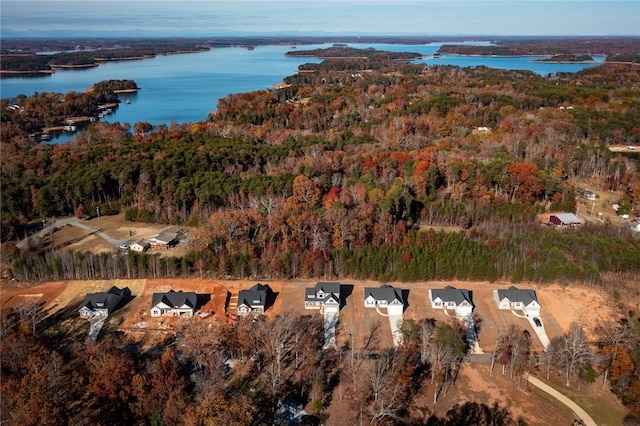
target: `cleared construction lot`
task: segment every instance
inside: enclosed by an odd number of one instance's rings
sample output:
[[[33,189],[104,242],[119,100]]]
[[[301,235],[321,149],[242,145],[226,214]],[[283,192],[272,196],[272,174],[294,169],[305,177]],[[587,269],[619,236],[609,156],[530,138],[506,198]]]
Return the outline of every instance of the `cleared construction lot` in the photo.
[[[134,336],[170,333],[178,322],[177,318],[164,317],[152,319],[149,314],[151,297],[154,292],[173,290],[193,291],[204,296],[198,310],[211,315],[203,319],[196,315],[196,321],[226,321],[225,307],[230,295],[253,285],[258,281],[240,280],[229,281],[192,279],[172,279],[150,280],[121,280],[75,281],[50,283],[24,288],[13,286],[0,291],[3,309],[37,301],[51,314],[62,308],[79,306],[86,293],[104,291],[112,286],[129,287],[135,298],[111,315],[121,330]],[[534,350],[542,350],[542,345],[533,332],[532,326],[527,319],[517,317],[509,311],[499,310],[493,299],[493,290],[510,287],[511,283],[465,282],[431,282],[403,283],[389,282],[390,285],[404,290],[406,306],[403,319],[435,318],[439,323],[457,321],[443,312],[432,308],[428,298],[428,290],[449,285],[470,291],[475,308],[474,312],[479,319],[477,326],[479,344],[484,352],[492,352],[496,339],[512,325],[529,330],[533,336]],[[550,340],[566,332],[572,322],[579,322],[589,336],[601,318],[613,318],[615,314],[607,295],[599,290],[580,286],[573,286],[518,284],[518,288],[534,288],[542,307],[541,316],[547,334]],[[361,348],[369,341],[369,347],[382,349],[393,347],[392,333],[388,318],[369,308],[364,307],[363,292],[365,287],[377,287],[384,283],[373,281],[341,280],[343,302],[336,331],[336,342],[339,348],[349,340]],[[272,317],[279,314],[321,315],[318,310],[305,310],[304,305],[304,288],[315,286],[316,280],[289,280],[285,281],[259,281],[269,285],[275,296],[275,302],[266,310],[266,317]]]

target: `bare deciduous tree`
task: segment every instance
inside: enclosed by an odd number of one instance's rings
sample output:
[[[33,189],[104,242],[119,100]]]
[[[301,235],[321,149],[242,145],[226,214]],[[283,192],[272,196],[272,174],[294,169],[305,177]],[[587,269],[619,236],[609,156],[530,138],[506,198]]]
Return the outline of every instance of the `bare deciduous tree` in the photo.
[[[262,321],[258,323],[257,332],[257,338],[261,346],[260,352],[264,359],[265,364],[264,369],[267,376],[267,386],[274,402],[274,408],[278,404],[282,387],[284,382],[285,371],[290,364],[296,327],[295,317],[286,315],[276,316],[272,321]]]
[[[577,370],[588,363],[592,356],[586,336],[583,331],[577,324],[573,323],[571,325],[568,333],[564,335],[561,348],[560,349],[560,359],[565,369],[566,386],[570,385],[571,379]]]

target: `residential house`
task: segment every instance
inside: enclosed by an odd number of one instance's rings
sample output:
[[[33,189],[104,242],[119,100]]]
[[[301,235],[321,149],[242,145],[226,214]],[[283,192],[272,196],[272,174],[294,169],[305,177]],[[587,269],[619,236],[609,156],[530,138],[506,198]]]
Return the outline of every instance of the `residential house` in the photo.
[[[153,249],[169,249],[175,246],[178,242],[180,237],[180,233],[176,231],[169,229],[153,235],[148,238],[147,241]]]
[[[513,286],[512,286],[507,289],[500,289],[494,290],[494,299],[500,309],[519,310],[523,312],[527,316],[537,316],[540,314],[541,306],[537,299],[535,291],[531,289],[519,289]]]
[[[574,226],[582,224],[582,221],[578,217],[571,213],[559,213],[550,215],[549,223],[558,226],[567,226],[571,225]]]
[[[132,243],[130,246],[130,250],[132,250],[138,252],[143,252],[151,248],[151,244],[146,241],[141,239]]]
[[[471,316],[474,306],[471,300],[471,296],[468,290],[462,289],[458,289],[452,286],[446,286],[445,288],[429,290],[429,298],[432,308],[437,309],[441,309],[454,310],[457,317],[467,317]]]
[[[388,315],[402,315],[404,310],[404,303],[401,289],[395,288],[386,284],[385,284],[380,287],[364,287],[364,304],[365,308],[370,307],[382,307],[387,308]]]
[[[195,292],[170,291],[166,293],[154,293],[152,298],[151,311],[151,316],[155,317],[162,316],[180,316],[191,317],[195,312],[197,304],[197,296]]]
[[[258,283],[249,289],[241,290],[238,295],[237,314],[240,316],[244,316],[251,313],[255,315],[264,314],[266,308],[268,293],[269,295],[270,290],[269,286]]]
[[[131,292],[128,288],[121,289],[113,285],[107,292],[92,293],[86,295],[79,310],[80,317],[85,318],[89,318],[97,316],[107,316],[113,312],[120,303],[124,297],[130,296]]]
[[[332,312],[336,313],[339,311],[341,302],[340,297],[340,283],[336,282],[318,282],[315,287],[307,288],[305,290],[305,309],[320,309],[321,313],[328,313]]]

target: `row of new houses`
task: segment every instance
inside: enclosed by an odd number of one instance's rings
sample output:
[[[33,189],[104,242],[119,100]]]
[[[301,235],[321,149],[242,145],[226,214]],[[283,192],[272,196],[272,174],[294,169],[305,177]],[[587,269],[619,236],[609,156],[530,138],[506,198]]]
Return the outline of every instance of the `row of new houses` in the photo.
[[[153,293],[150,313],[152,317],[167,316],[193,316],[197,308],[198,299],[196,293],[170,290],[168,293]],[[470,316],[474,308],[470,291],[449,286],[443,288],[429,290],[429,298],[432,308],[452,310],[456,316],[461,318]],[[305,289],[304,305],[306,309],[318,309],[323,313],[339,312],[342,303],[341,292],[341,284],[337,282],[319,282],[313,287]],[[535,290],[511,288],[494,290],[494,300],[500,309],[517,310],[521,311],[527,316],[539,316],[541,306],[537,299]],[[122,290],[114,286],[106,292],[87,294],[80,309],[80,316],[84,318],[95,316],[107,316],[116,309],[124,297],[130,296],[130,292],[127,288]],[[405,302],[402,290],[385,284],[380,287],[365,287],[363,297],[365,307],[386,308],[389,315],[402,315],[405,307]],[[268,285],[258,283],[249,289],[241,290],[238,295],[237,314],[240,316],[264,314],[271,291]]]

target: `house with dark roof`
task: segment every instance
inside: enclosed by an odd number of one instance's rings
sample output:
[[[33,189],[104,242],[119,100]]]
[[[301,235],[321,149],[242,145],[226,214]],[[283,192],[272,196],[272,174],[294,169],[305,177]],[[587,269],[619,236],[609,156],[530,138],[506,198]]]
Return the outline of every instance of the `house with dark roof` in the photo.
[[[560,226],[576,226],[582,224],[582,221],[575,215],[571,213],[560,213],[556,214],[551,214],[549,220],[549,224]]]
[[[493,291],[495,301],[500,309],[509,310],[520,310],[527,316],[537,316],[540,314],[541,306],[537,299],[535,291],[531,289],[519,289],[514,286],[512,286],[507,289],[497,289]]]
[[[336,282],[319,282],[313,287],[305,289],[305,309],[319,309],[323,313],[328,313],[332,312],[336,313],[339,311],[341,302],[340,297],[340,283]]]
[[[382,307],[387,308],[388,315],[402,315],[404,310],[404,303],[401,289],[398,289],[384,283],[381,287],[364,287],[364,304],[365,308],[378,307],[378,308]]]
[[[432,308],[439,309],[454,310],[457,317],[467,317],[471,316],[474,305],[473,305],[469,291],[464,289],[458,289],[452,286],[446,286],[445,288],[435,289],[429,289],[429,298]]]
[[[103,316],[105,317],[112,313],[120,303],[124,297],[130,296],[131,292],[128,288],[121,289],[113,285],[107,292],[92,293],[86,295],[79,310],[80,317],[88,319],[97,316]]]
[[[151,312],[151,317],[168,316],[178,316],[191,317],[195,312],[197,304],[197,296],[195,292],[170,291],[166,293],[154,293],[152,297]]]
[[[249,289],[241,290],[238,295],[237,314],[240,316],[244,316],[251,313],[255,315],[264,314],[266,308],[268,293],[269,295],[270,290],[269,286],[258,283]]]

